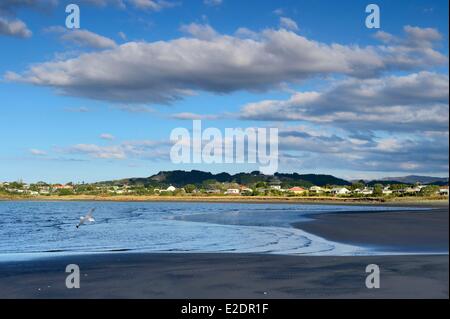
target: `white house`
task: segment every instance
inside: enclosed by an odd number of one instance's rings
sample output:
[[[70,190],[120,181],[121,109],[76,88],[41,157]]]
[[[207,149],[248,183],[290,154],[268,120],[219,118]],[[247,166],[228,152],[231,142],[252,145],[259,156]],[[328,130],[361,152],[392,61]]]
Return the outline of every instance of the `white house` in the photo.
[[[168,191],[172,192],[176,190],[176,188],[175,187],[171,185],[172,186],[170,186],[165,190]]]
[[[237,195],[241,192],[240,191],[239,189],[227,189],[225,193],[225,194],[230,195]]]
[[[450,196],[449,195],[449,188],[447,187],[441,187],[439,190],[439,194],[442,195]]]
[[[372,188],[368,188],[366,187],[360,192],[364,195],[371,195],[373,194],[373,190]]]
[[[240,192],[243,193],[253,193],[253,190],[250,188],[243,186],[240,188]]]
[[[344,187],[336,187],[331,190],[331,193],[337,195],[345,195],[351,193],[351,191]]]
[[[393,194],[393,191],[387,186],[388,187],[384,187],[382,191],[382,194],[385,195],[389,195]]]
[[[409,194],[414,194],[420,192],[421,189],[418,187],[408,187],[402,192]]]
[[[309,188],[310,193],[314,193],[318,194],[319,193],[323,193],[324,191],[324,189],[322,187],[318,186],[313,186]]]

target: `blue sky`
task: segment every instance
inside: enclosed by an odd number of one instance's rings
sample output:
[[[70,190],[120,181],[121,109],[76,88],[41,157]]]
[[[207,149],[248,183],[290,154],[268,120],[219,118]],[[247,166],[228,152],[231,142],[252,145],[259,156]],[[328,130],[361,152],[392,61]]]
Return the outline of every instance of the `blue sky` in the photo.
[[[376,1],[381,10],[381,29],[368,29],[365,25],[367,1],[296,1],[112,0],[61,1],[5,0],[0,5],[0,120],[0,180],[67,182],[94,181],[137,176],[149,176],[161,170],[184,169],[237,172],[254,170],[255,166],[248,164],[173,164],[168,157],[170,131],[177,127],[192,128],[192,118],[202,119],[204,127],[277,127],[280,132],[280,172],[327,173],[349,179],[418,174],[448,176],[448,1]],[[65,7],[69,2],[78,4],[81,11],[81,29],[67,31]]]

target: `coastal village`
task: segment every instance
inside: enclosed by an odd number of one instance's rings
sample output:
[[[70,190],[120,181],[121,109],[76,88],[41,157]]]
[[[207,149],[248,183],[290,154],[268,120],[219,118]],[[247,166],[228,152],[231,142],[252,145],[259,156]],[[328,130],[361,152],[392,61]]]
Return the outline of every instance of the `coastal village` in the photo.
[[[348,186],[339,186],[335,185],[302,187],[296,186],[285,188],[280,181],[273,181],[269,183],[262,182],[251,185],[242,185],[235,183],[214,183],[203,185],[188,184],[183,187],[177,187],[170,185],[163,187],[156,187],[140,185],[131,185],[125,184],[119,185],[74,183],[60,184],[49,184],[42,182],[29,184],[21,181],[14,182],[0,182],[0,194],[13,195],[21,195],[25,197],[64,196],[77,195],[88,195],[107,196],[124,195],[143,196],[147,195],[162,196],[234,196],[293,196],[306,197],[310,196],[319,197],[394,197],[417,196],[449,196],[449,186],[427,185],[418,184],[414,185],[397,184],[387,185],[377,184],[370,187],[359,182]]]

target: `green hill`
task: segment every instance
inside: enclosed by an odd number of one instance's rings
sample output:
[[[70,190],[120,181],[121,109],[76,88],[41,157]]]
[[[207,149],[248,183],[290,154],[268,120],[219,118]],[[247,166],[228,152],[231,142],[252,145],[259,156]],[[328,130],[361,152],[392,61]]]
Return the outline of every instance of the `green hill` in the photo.
[[[257,171],[249,173],[238,173],[233,175],[224,172],[217,174],[195,170],[187,171],[176,170],[174,171],[162,171],[155,175],[145,178],[132,178],[103,182],[100,184],[109,184],[116,185],[125,184],[132,185],[161,186],[172,185],[177,187],[181,187],[187,184],[192,184],[199,185],[206,181],[214,180],[218,182],[233,182],[245,185],[249,185],[264,182],[270,184],[280,184],[285,187],[294,186],[303,186],[308,187],[314,185],[320,186],[331,185],[350,185],[351,183],[345,180],[329,175],[320,174],[276,173],[273,176],[265,175]]]

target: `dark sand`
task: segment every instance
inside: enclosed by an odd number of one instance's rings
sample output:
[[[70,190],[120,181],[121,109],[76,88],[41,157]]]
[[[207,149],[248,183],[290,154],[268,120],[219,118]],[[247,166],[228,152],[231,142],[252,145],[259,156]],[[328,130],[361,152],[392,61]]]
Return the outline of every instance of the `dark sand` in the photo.
[[[30,261],[0,263],[0,298],[444,298],[449,299],[449,255],[373,256],[334,257],[258,255],[254,254],[160,254],[110,253],[112,254],[49,258]],[[388,250],[395,251],[402,247],[411,250],[448,251],[448,206],[441,206],[431,212],[410,212],[331,214],[314,216],[314,221],[295,224],[300,228],[328,239],[343,242],[382,246]],[[81,289],[67,289],[65,285],[65,266],[72,263],[79,264],[81,271]],[[381,272],[381,289],[369,289],[365,288],[366,266],[373,263],[379,265]]]
[[[4,264],[0,264],[0,298],[210,298],[402,298],[448,298],[448,256],[382,256],[360,257],[330,257],[257,255],[241,254],[119,254],[49,259],[39,261]],[[81,273],[81,289],[66,289],[65,284],[65,266],[71,262],[80,265]],[[381,270],[381,289],[366,289],[365,284],[365,267],[372,263],[378,264]]]
[[[352,212],[344,213],[330,213],[311,216],[314,221],[295,223],[293,226],[332,241],[367,246],[373,246],[381,250],[393,252],[399,251],[424,252],[448,252],[449,242],[449,206],[435,207],[431,210],[423,211],[406,211],[359,213]]]

